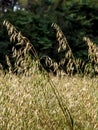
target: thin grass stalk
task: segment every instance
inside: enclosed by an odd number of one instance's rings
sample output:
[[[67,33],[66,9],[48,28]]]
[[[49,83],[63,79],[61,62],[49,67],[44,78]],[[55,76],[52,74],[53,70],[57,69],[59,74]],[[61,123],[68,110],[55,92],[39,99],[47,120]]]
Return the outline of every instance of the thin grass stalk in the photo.
[[[56,88],[55,84],[53,82],[50,78],[51,77],[48,77],[48,81],[51,87],[53,92],[55,95],[58,102],[59,106],[61,109],[63,113],[64,117],[67,122],[69,126],[70,130],[73,130],[74,128],[74,122],[69,110],[67,106],[66,107],[62,100],[57,89]],[[68,119],[69,117],[69,121]],[[67,117],[68,117],[68,118],[67,119]]]

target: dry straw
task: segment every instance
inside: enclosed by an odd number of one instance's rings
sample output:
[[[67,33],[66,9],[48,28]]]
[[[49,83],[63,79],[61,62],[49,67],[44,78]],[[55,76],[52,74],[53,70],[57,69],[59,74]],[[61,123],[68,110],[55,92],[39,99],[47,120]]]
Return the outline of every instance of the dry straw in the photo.
[[[3,25],[7,28],[8,34],[10,38],[11,43],[12,42],[14,42],[18,41],[15,45],[12,50],[13,53],[13,57],[15,58],[15,69],[19,70],[21,73],[21,69],[29,66],[29,62],[27,54],[31,52],[34,57],[35,57],[39,64],[40,58],[38,56],[36,51],[34,47],[26,37],[22,36],[21,32],[18,32],[16,28],[8,21],[5,20],[3,23]],[[55,85],[47,73],[45,73],[47,77],[49,83],[53,91],[53,92],[55,95],[58,102],[59,106],[61,109],[65,119],[66,125],[68,125],[69,129],[72,130],[73,130],[74,125],[73,124],[73,119],[69,110],[67,106],[65,105],[60,97],[58,90],[57,90]],[[47,57],[44,57],[46,58],[45,61],[46,65],[49,65],[51,69],[52,66],[53,68],[54,70],[55,65],[58,69],[58,65],[54,62],[53,62],[51,58]],[[6,56],[9,67],[13,66],[12,65],[11,62],[8,57],[9,56]],[[23,64],[27,64],[28,65],[23,65]],[[44,59],[44,58],[43,56],[42,59]],[[70,54],[67,55],[70,56]],[[68,52],[70,52],[69,50]],[[56,71],[55,69],[54,71]],[[23,70],[22,71],[23,73]]]
[[[91,74],[95,75],[96,73],[96,67],[98,72],[98,46],[93,43],[89,38],[85,37],[82,39],[87,43],[88,49],[88,57],[89,61],[87,61],[87,62],[82,59],[79,58],[77,59],[76,60],[69,45],[66,38],[61,29],[56,23],[53,23],[52,26],[53,28],[56,32],[56,37],[57,41],[58,41],[56,46],[57,46],[58,57],[61,57],[58,59],[60,59],[58,64],[59,66],[59,68],[63,69],[65,72],[66,73],[70,75],[72,75],[76,73],[85,74]]]

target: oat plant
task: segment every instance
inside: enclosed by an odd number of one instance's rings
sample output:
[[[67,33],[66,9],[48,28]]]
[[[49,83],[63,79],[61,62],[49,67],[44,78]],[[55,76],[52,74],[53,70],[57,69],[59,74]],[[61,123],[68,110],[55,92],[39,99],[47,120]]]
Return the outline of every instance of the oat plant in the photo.
[[[53,22],[52,27],[56,32],[57,46],[56,44],[57,47],[58,57],[61,57],[59,59],[59,63],[58,63],[61,68],[62,69],[68,74],[70,75],[74,73],[75,67],[75,60],[71,49],[68,43],[66,38],[61,29],[55,22],[54,24]]]
[[[89,74],[90,72],[94,74],[97,72],[98,72],[98,46],[91,41],[90,38],[86,37],[84,37],[83,40],[84,40],[88,47],[88,60],[89,60],[87,65],[85,67],[86,72],[88,69]]]

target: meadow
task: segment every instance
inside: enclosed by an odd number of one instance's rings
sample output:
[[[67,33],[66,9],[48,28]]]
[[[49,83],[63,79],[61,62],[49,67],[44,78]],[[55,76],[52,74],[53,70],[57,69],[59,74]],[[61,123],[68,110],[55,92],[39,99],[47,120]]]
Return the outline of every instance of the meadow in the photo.
[[[70,76],[66,75],[61,78],[55,77],[51,75],[47,76],[47,74],[41,72],[37,69],[35,65],[29,70],[29,74],[21,75],[17,75],[10,73],[9,72],[5,74],[1,71],[0,74],[0,130],[98,130],[98,77],[95,77],[91,78],[87,76],[79,76],[81,75]]]
[[[11,42],[19,41],[12,49],[12,55],[5,55],[6,60],[8,68],[6,71],[0,69],[0,130],[98,130],[98,76],[94,74],[95,70],[94,68],[97,63],[96,54],[97,50],[93,43],[87,38],[84,40],[87,40],[89,48],[88,52],[88,56],[90,60],[90,63],[95,63],[93,67],[91,65],[87,64],[84,67],[82,61],[78,60],[79,62],[75,61],[71,50],[58,25],[53,24],[54,28],[57,29],[57,39],[60,45],[57,51],[61,51],[63,45],[61,41],[62,39],[64,44],[64,49],[67,50],[65,55],[64,62],[68,59],[67,70],[68,73],[64,73],[61,77],[57,75],[53,76],[53,73],[47,73],[41,65],[42,70],[39,69],[38,64],[40,64],[40,60],[38,56],[34,47],[26,37],[22,36],[21,32],[18,32],[15,27],[9,22],[5,20],[3,24],[7,27],[9,37]],[[76,68],[73,68],[74,62],[77,68],[81,70],[83,65],[84,70],[90,69],[85,74],[77,73],[75,74],[71,73]],[[46,65],[51,68],[52,67],[56,68],[52,64],[47,64],[52,60],[48,56],[49,62],[45,61]],[[36,60],[32,60],[32,58],[28,53],[31,51]],[[88,73],[94,70],[92,76]],[[16,61],[13,64],[12,61]],[[13,60],[9,60],[12,58]],[[3,67],[1,64],[1,68]],[[57,68],[57,70],[61,71]]]
[[[0,61],[0,130],[98,130],[98,45],[98,35],[97,22],[98,18],[96,13],[98,9],[96,0],[92,2],[88,1],[84,4],[84,1],[79,4],[73,1],[66,3],[63,6],[64,1],[61,2],[53,0],[54,3],[47,3],[42,1],[42,3],[36,5],[33,11],[31,8],[31,13],[28,11],[23,11],[9,12],[1,15],[0,18]],[[57,71],[65,71],[64,75],[57,75]],[[46,70],[47,70],[52,73],[47,73]],[[43,8],[43,3],[46,8]],[[40,63],[42,59],[43,64]],[[55,76],[52,74],[55,73]]]

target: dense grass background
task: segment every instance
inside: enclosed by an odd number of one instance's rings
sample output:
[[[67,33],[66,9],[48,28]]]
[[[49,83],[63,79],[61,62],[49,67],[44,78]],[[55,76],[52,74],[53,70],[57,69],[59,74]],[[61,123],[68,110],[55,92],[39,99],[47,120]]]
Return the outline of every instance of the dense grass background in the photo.
[[[68,122],[68,116],[64,117],[62,110],[55,94],[49,82],[52,81],[53,82],[55,86],[55,90],[59,92],[59,96],[60,100],[64,103],[62,105],[68,108],[74,122],[73,127],[74,130],[97,130],[98,128],[98,77],[92,79],[88,77],[82,77],[78,75],[71,77],[65,76],[60,79],[58,77],[54,77],[50,74],[50,81],[48,80],[47,76],[39,71],[33,66],[33,67],[30,71],[29,76],[20,75],[20,76],[15,75],[10,73],[4,74],[1,70],[0,77],[0,130],[70,130],[70,122]]]
[[[32,67],[24,74],[16,75],[11,73],[10,71],[5,74],[4,71],[0,70],[0,130],[98,130],[98,76],[91,78],[85,75],[83,76],[78,75],[70,76],[66,75],[60,79],[51,75],[48,77],[46,73],[39,71],[35,64],[37,64],[32,62],[33,67]],[[66,6],[63,4],[59,6],[58,2],[55,4],[43,3],[42,5],[36,6],[34,10],[30,11],[25,11],[9,12],[4,15],[0,15],[0,28],[1,26],[0,35],[0,62],[3,66],[3,70],[8,66],[5,63],[5,57],[10,54],[12,43],[10,43],[8,35],[6,31],[2,25],[3,20],[7,19],[19,30],[23,33],[23,35],[30,39],[31,42],[34,46],[37,51],[38,55],[42,55],[47,54],[57,57],[54,51],[54,45],[56,44],[56,40],[54,32],[51,27],[51,24],[54,22],[58,23],[66,36],[68,40],[69,45],[71,46],[72,50],[76,57],[81,57],[87,60],[87,50],[83,41],[83,36],[88,36],[98,45],[98,33],[97,24],[98,18],[97,13],[97,4],[93,6],[90,2],[85,4],[81,2],[79,3],[75,2],[69,2]],[[8,72],[9,69],[4,70]],[[0,68],[2,68],[1,64]]]

